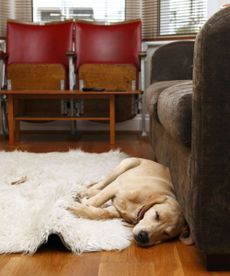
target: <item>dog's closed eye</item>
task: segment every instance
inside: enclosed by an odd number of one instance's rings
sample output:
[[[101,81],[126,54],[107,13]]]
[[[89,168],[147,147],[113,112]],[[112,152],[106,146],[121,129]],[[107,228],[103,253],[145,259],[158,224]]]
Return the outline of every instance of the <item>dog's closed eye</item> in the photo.
[[[170,234],[168,232],[164,231],[163,230],[163,234],[168,237],[170,237]]]
[[[160,220],[160,216],[158,212],[156,210],[155,214],[155,218],[158,222]]]

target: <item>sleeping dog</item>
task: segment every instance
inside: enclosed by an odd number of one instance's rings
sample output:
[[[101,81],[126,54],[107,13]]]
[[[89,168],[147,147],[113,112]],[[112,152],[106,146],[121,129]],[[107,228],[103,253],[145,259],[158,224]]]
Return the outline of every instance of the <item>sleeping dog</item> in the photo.
[[[160,243],[180,235],[183,242],[188,244],[192,243],[191,237],[184,237],[185,225],[186,225],[182,210],[175,197],[170,175],[168,168],[160,164],[150,160],[138,158],[126,158],[101,181],[90,186],[81,195],[81,203],[77,202],[68,209],[79,217],[94,219],[123,218],[126,222],[134,225],[133,230],[134,237],[138,245],[143,246],[148,246]],[[109,200],[112,200],[112,204],[106,205]]]

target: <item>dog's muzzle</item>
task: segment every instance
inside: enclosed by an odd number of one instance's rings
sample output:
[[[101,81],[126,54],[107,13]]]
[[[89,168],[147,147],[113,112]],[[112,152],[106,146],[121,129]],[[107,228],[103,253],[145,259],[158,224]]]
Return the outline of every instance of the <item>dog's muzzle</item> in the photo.
[[[147,245],[149,242],[149,238],[148,233],[144,231],[140,231],[137,235],[134,236],[135,239],[138,244],[138,245],[143,246]]]

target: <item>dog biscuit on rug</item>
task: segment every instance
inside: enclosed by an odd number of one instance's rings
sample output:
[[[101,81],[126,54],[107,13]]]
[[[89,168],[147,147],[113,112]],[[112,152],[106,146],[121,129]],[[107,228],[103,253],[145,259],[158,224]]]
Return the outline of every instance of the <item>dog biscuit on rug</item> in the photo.
[[[24,183],[27,181],[27,176],[24,176],[19,179],[11,182],[10,184],[12,185],[16,185]]]

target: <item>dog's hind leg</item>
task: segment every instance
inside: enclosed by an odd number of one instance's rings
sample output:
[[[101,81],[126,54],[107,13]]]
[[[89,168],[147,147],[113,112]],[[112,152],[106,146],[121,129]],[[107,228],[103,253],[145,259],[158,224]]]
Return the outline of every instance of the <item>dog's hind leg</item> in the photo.
[[[116,180],[116,178],[128,170],[137,166],[140,164],[140,160],[137,158],[127,158],[123,160],[122,160],[117,167],[114,168],[105,178],[98,182],[89,186],[89,188],[79,194],[80,196],[80,198],[87,198],[86,200],[84,199],[84,202],[87,201],[91,202],[90,201],[89,199],[94,198],[98,193],[99,195],[100,191]],[[95,206],[99,206],[102,204],[91,204]],[[95,199],[92,199],[92,202],[95,202]]]
[[[120,218],[119,212],[116,210],[114,206],[110,206],[106,208],[97,208],[92,206],[88,206],[78,203],[76,203],[73,207],[69,207],[68,210],[69,210],[77,216],[82,218],[97,219],[103,219]]]

